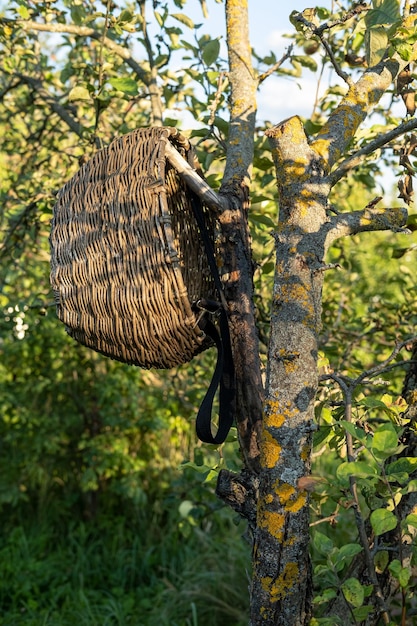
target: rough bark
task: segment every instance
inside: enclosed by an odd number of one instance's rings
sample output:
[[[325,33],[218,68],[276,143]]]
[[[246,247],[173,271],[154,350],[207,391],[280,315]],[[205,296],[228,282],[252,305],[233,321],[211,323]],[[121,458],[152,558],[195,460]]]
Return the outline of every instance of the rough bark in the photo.
[[[323,165],[321,157],[309,146],[300,119],[295,117],[271,129],[268,133],[276,168],[280,201],[280,223],[276,238],[277,258],[272,308],[271,329],[261,450],[261,471],[254,553],[251,611],[251,626],[263,625],[306,624],[310,615],[311,576],[308,552],[309,494],[302,488],[303,478],[310,473],[310,455],[313,426],[313,402],[318,384],[316,364],[321,313],[322,268],[324,251],[320,227],[326,219],[326,206],[329,189],[323,181]]]

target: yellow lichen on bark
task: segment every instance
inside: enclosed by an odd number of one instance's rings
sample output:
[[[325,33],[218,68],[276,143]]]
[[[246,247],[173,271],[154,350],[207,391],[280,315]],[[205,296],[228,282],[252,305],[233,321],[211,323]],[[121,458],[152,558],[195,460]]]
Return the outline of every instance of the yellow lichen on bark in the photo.
[[[286,564],[284,571],[280,574],[276,580],[275,580],[270,577],[265,577],[261,580],[261,584],[264,591],[268,593],[271,599],[271,602],[275,603],[284,597],[291,589],[296,581],[299,574],[299,570],[296,563],[291,562]]]
[[[263,466],[270,469],[275,467],[279,460],[282,449],[275,439],[267,429],[264,429],[262,435],[262,443],[261,452],[262,462]]]
[[[308,443],[302,447],[301,454],[301,458],[303,461],[307,461],[310,457],[311,449],[311,445]]]
[[[264,418],[264,423],[266,427],[273,427],[277,428],[281,427],[284,421],[284,418],[280,411],[280,402],[277,400],[268,399],[265,401]]]
[[[360,227],[365,229],[369,226],[377,224],[380,219],[381,223],[381,226],[385,228],[387,223],[400,226],[399,227],[403,226],[404,220],[404,216],[401,207],[381,208],[372,207],[374,208],[364,210],[360,219]]]
[[[360,112],[354,108],[354,102],[340,104],[337,110],[337,115],[331,116],[328,122],[322,131],[318,133],[316,140],[312,142],[311,146],[327,163],[330,159],[333,163],[339,159],[342,153],[342,148],[335,149],[336,142],[334,138],[337,138],[337,143],[340,143],[340,134],[342,134],[344,144],[350,141],[363,118]]]
[[[279,483],[274,485],[273,489],[278,497],[281,505],[286,511],[294,513],[298,512],[302,507],[306,505],[307,501],[307,495],[305,491],[297,491],[293,486],[289,484],[284,482]]]
[[[270,511],[264,508],[265,507],[260,507],[260,511],[258,513],[258,527],[263,529],[267,531],[270,535],[276,539],[281,542],[283,539],[284,535],[285,515],[281,513],[274,511]]]

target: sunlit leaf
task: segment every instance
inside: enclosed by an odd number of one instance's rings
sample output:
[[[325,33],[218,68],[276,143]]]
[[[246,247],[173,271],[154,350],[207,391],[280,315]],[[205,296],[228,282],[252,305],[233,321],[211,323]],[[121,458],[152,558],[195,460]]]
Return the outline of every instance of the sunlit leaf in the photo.
[[[387,532],[394,529],[397,525],[397,519],[395,515],[390,511],[386,509],[377,509],[371,513],[370,517],[370,521],[373,529],[376,535],[378,536]]]
[[[86,87],[80,86],[74,86],[76,87],[72,88],[68,96],[69,101],[84,100],[90,100],[91,96],[90,93]]]
[[[111,84],[113,88],[124,93],[128,95],[134,96],[138,94],[138,87],[137,83],[134,79],[127,77],[122,78],[113,78],[109,79],[109,83]]]
[[[389,565],[388,567],[393,576],[397,579],[401,587],[404,588],[408,585],[411,575],[411,570],[407,567],[403,567],[398,559],[394,559]]]
[[[406,516],[405,521],[406,525],[409,525],[413,527],[413,528],[417,528],[417,514],[413,513]]]
[[[174,13],[176,14],[171,14],[171,18],[172,17],[189,28],[193,29],[194,27],[194,23],[192,19],[188,16],[182,13]]]
[[[382,27],[373,27],[366,31],[365,38],[366,62],[371,67],[377,65],[383,58],[387,49],[389,41],[387,31]]]
[[[417,468],[417,457],[402,457],[387,465],[386,469],[386,473],[389,475],[396,473],[407,472],[405,473],[410,473]]]
[[[398,447],[398,435],[392,426],[389,423],[388,425],[384,425],[376,430],[372,439],[371,450],[380,458],[387,458],[396,452]]]

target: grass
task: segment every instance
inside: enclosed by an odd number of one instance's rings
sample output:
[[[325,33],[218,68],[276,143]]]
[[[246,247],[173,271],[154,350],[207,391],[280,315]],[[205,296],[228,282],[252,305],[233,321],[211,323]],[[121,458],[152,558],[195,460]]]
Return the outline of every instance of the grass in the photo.
[[[242,626],[247,623],[249,548],[241,537],[244,530],[244,524],[235,525],[229,510],[216,507],[202,519],[189,515],[184,519],[171,501],[169,510],[160,507],[157,513],[151,505],[133,515],[131,510],[127,515],[102,514],[91,521],[77,521],[68,515],[54,520],[43,517],[42,521],[9,519],[8,523],[3,523],[0,544],[0,625],[6,626]]]

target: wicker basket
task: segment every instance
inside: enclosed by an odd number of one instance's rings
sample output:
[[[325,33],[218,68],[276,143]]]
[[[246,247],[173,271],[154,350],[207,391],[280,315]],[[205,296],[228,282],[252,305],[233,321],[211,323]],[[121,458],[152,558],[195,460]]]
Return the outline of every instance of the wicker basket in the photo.
[[[205,252],[192,210],[189,191],[165,157],[166,140],[170,142],[188,161],[193,155],[187,140],[174,129],[159,127],[136,130],[114,141],[106,148],[96,153],[60,191],[54,210],[51,235],[51,282],[55,295],[58,316],[65,324],[70,335],[84,345],[114,359],[143,367],[169,368],[188,361],[211,344],[198,323],[202,314],[195,305],[202,299],[213,300],[218,299]],[[213,219],[208,210],[203,207],[206,224],[212,240],[214,236]]]

